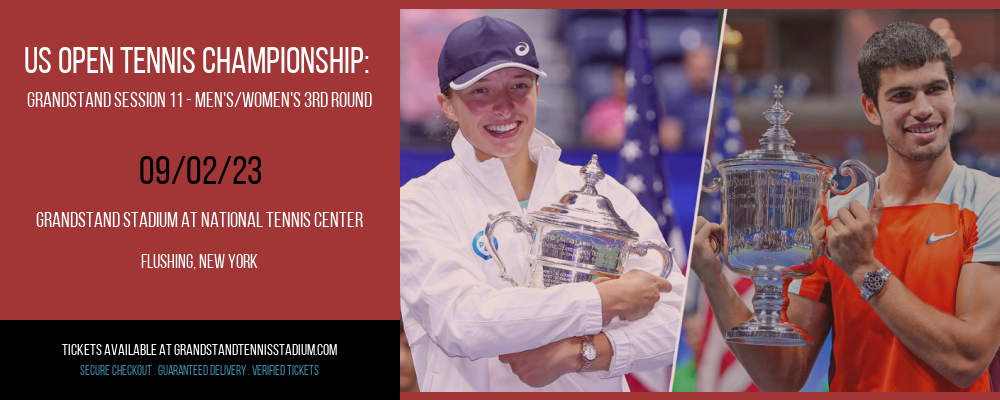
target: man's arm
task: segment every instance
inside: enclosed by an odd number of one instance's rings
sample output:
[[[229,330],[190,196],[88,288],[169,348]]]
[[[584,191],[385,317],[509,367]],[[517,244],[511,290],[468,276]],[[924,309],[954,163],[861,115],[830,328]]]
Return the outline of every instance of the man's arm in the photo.
[[[805,383],[830,329],[830,309],[826,304],[791,293],[787,316],[791,322],[798,325],[814,336],[814,344],[806,346],[788,347],[729,344],[730,348],[758,387],[765,391],[799,391]],[[699,216],[691,260],[691,267],[698,275],[704,287],[715,318],[722,334],[753,317],[753,312],[748,308],[723,272],[721,263],[711,248],[709,236],[722,234],[722,227]]]
[[[1000,286],[1000,264],[968,263],[962,267],[956,295],[956,315],[949,315],[923,302],[896,277],[890,276],[882,291],[872,297],[869,303],[891,332],[902,342],[905,347],[957,386],[968,387],[983,375],[1000,346],[1000,308],[993,295]],[[858,272],[852,275],[852,280],[860,289],[865,269],[875,270],[882,267],[881,263],[858,268]]]
[[[992,295],[1000,285],[1000,263],[967,263],[962,267],[957,288],[955,315],[949,315],[923,302],[895,276],[890,276],[882,290],[869,300],[870,305],[890,330],[904,345],[907,349],[959,387],[968,387],[982,375],[1000,346],[1000,305]],[[874,256],[872,251],[877,235],[876,219],[858,201],[852,201],[849,209],[842,209],[839,213],[840,218],[832,223],[827,232],[831,254],[835,262],[860,289],[866,272],[877,270],[883,266]]]

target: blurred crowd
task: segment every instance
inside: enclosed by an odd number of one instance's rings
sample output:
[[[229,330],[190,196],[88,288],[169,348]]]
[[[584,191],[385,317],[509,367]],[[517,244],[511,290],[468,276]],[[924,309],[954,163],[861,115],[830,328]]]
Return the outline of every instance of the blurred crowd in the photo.
[[[885,147],[878,128],[867,123],[858,104],[861,92],[856,63],[858,51],[871,34],[888,23],[901,20],[927,25],[945,38],[953,55],[955,69],[957,101],[952,151],[958,163],[1000,176],[1000,142],[990,139],[1000,134],[1000,116],[995,112],[1000,96],[1000,10],[734,10],[727,15],[727,24],[740,33],[741,42],[722,50],[733,57],[723,57],[722,70],[731,70],[745,143],[754,143],[768,125],[759,114],[770,102],[772,88],[776,83],[784,86],[787,107],[795,114],[787,126],[799,143],[798,147],[832,164],[848,158],[861,158],[878,171],[884,167]]]

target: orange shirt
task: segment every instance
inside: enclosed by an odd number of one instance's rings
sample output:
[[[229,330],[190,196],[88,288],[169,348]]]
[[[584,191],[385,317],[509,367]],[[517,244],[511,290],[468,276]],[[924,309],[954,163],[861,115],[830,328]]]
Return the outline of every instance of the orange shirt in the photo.
[[[930,204],[886,208],[881,216],[878,239],[874,249],[874,256],[925,303],[947,314],[955,315],[957,285],[963,265],[970,262],[1000,261],[1000,180],[962,166],[955,166],[938,198]],[[906,348],[885,325],[868,303],[861,299],[859,289],[836,265],[824,257],[819,260],[818,272],[793,284],[788,291],[819,301],[828,290],[833,312],[833,344],[830,391],[990,391],[990,381],[986,371],[969,389],[957,387]],[[865,189],[831,200],[830,210],[835,213],[847,201],[867,195]]]

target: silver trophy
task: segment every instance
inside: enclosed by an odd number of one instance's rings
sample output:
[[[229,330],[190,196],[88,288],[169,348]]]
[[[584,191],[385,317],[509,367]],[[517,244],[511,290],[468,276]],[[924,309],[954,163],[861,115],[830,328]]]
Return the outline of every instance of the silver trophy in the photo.
[[[813,156],[793,149],[795,141],[783,125],[793,115],[782,104],[783,88],[776,85],[774,91],[774,104],[763,114],[772,125],[759,139],[760,149],[745,151],[719,163],[717,168],[722,178],[715,178],[711,186],[701,188],[706,192],[714,192],[721,189],[722,243],[713,237],[725,265],[734,271],[752,279],[756,285],[753,300],[755,317],[725,333],[726,341],[747,344],[785,346],[807,345],[813,342],[812,335],[788,321],[785,312],[788,305],[787,283],[815,272],[814,261],[821,255],[828,255],[823,235],[827,214],[826,205],[831,192],[838,195],[848,194],[858,183],[854,168],[858,169],[872,184],[876,174],[859,160],[847,160],[840,166],[840,173],[851,178],[849,187],[840,191],[834,177],[834,168]],[[869,190],[868,207],[870,211],[875,191]],[[711,165],[706,159],[704,167],[706,174],[711,172]]]
[[[597,161],[597,155],[593,155],[589,163],[580,170],[586,184],[580,190],[567,192],[558,202],[527,214],[526,219],[506,211],[492,217],[484,230],[487,247],[499,267],[500,277],[515,286],[520,286],[507,275],[505,267],[494,246],[493,232],[497,225],[505,221],[513,222],[515,232],[525,232],[532,241],[528,257],[530,269],[528,287],[546,287],[566,283],[592,281],[602,277],[616,278],[624,273],[624,267],[630,254],[645,255],[650,248],[661,253],[664,261],[660,276],[668,277],[674,263],[671,249],[660,243],[649,241],[639,242],[638,234],[623,220],[618,216],[609,200],[596,192],[594,185],[606,176]]]

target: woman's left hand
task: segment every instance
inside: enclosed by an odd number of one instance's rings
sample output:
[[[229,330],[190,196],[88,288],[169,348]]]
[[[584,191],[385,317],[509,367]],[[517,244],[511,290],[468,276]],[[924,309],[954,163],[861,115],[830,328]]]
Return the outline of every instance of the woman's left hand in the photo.
[[[578,337],[569,337],[538,348],[517,353],[500,355],[499,360],[504,363],[510,365],[512,372],[518,376],[521,381],[533,387],[540,387],[550,384],[564,374],[576,371],[583,367],[583,360],[581,355],[582,339]]]

